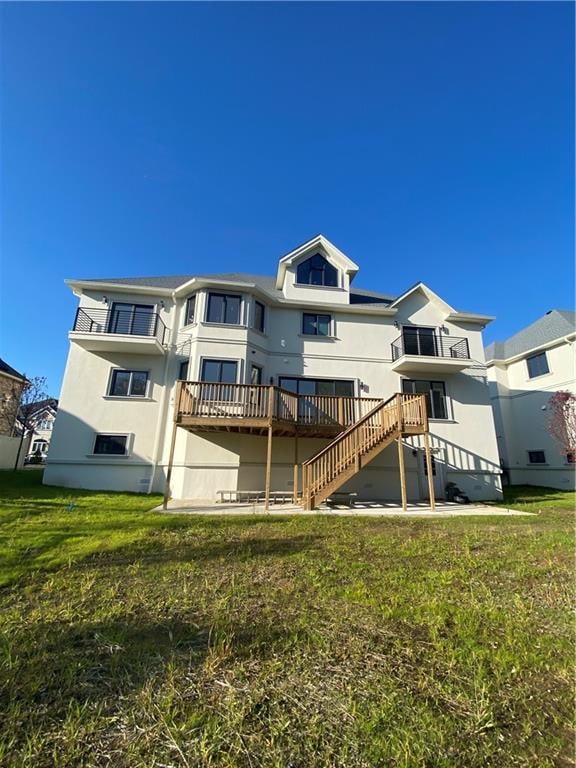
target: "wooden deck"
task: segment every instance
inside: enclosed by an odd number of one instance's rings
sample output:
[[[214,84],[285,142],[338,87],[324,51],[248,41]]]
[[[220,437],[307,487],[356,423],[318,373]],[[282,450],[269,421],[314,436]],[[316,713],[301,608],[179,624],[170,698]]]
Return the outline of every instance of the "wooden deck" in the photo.
[[[298,395],[275,386],[217,384],[196,382],[180,382],[177,397],[176,419],[178,426],[193,432],[239,432],[266,436],[270,427],[274,436],[294,436],[332,438],[360,419],[381,402],[381,398],[364,398],[312,395]]]

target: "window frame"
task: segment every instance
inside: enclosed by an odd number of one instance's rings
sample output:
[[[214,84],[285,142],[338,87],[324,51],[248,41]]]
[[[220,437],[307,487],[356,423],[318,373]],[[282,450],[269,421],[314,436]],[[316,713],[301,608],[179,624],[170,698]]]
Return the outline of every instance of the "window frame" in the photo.
[[[545,450],[541,449],[533,449],[527,450],[528,464],[531,465],[540,465],[540,466],[548,464],[546,456]],[[543,459],[542,461],[533,461],[532,458],[534,454],[541,454]]]
[[[141,400],[149,398],[150,384],[150,370],[134,369],[111,368],[107,392],[107,397],[123,399],[130,399]],[[130,374],[127,395],[116,394],[112,391],[116,377],[118,373],[126,373]],[[146,377],[145,393],[142,395],[132,394],[133,373],[145,374]]]
[[[240,362],[238,359],[226,358],[202,357],[200,361],[199,378],[199,382],[205,384],[227,384],[230,386],[237,384],[240,374]],[[236,369],[234,382],[210,381],[204,379],[203,377],[204,367],[207,362],[210,363],[218,363],[220,366],[220,377],[221,375],[221,367],[223,363],[230,363],[235,365]]]
[[[224,293],[216,291],[208,291],[207,296],[205,314],[205,323],[217,325],[236,326],[242,326],[243,312],[243,298],[241,294],[229,293]],[[219,297],[224,299],[223,305],[224,307],[224,317],[225,319],[227,313],[226,304],[226,300],[232,298],[238,301],[238,318],[237,322],[228,322],[224,319],[214,320],[210,320],[211,301],[213,297]]]
[[[333,315],[329,313],[317,312],[318,313],[310,312],[303,312],[301,322],[301,335],[303,336],[319,338],[334,338],[334,324]],[[318,317],[323,317],[328,318],[328,333],[326,334],[318,333]],[[315,317],[316,319],[314,323],[315,333],[307,333],[305,329],[306,325],[306,317]]]
[[[449,398],[446,391],[446,382],[441,380],[415,379],[403,378],[401,381],[402,394],[424,394],[426,398],[426,393],[418,392],[414,389],[411,391],[406,391],[405,385],[409,383],[426,383],[430,385],[429,389],[430,397],[426,399],[428,416],[428,420],[448,421],[452,420],[451,417]],[[434,406],[432,395],[432,384],[441,384],[443,389],[443,402],[445,414],[444,416],[438,416],[432,413]],[[430,402],[430,407],[428,410],[428,402]]]
[[[263,334],[265,333],[266,325],[266,305],[262,302],[256,299],[255,298],[254,302],[253,329]],[[262,308],[261,309],[261,319],[260,328],[257,322],[258,318],[258,307]]]
[[[192,325],[196,323],[196,313],[197,297],[197,293],[194,293],[187,298],[185,308],[184,322],[184,326]],[[192,316],[190,319],[190,309],[192,306]]]
[[[542,351],[526,357],[526,364],[528,375],[529,380],[540,377],[546,375],[550,373],[550,368],[547,357],[546,350]],[[539,359],[543,359],[545,364],[546,369],[545,371],[533,373],[531,369],[530,363]]]
[[[318,252],[301,260],[296,266],[295,284],[299,286],[307,286],[315,288],[339,288],[341,284],[340,271],[323,253]],[[301,269],[318,257],[323,260],[323,264],[321,268],[315,267],[314,268],[308,267],[308,280],[305,281],[300,279],[301,275]],[[326,283],[326,266],[333,270],[335,277],[335,284]],[[319,283],[311,282],[312,272],[322,272],[322,282]]]
[[[108,432],[95,432],[91,456],[122,457],[126,457],[130,455],[131,449],[131,434],[124,432],[120,433]],[[124,453],[107,452],[97,451],[96,450],[99,438],[124,438],[125,442],[124,447]]]
[[[297,382],[297,387],[294,393],[304,397],[308,396],[313,397],[323,396],[328,397],[356,397],[356,387],[357,379],[348,379],[332,378],[296,376],[290,375],[280,375],[278,378],[278,386],[283,389],[283,382],[289,380]],[[317,382],[340,383],[351,384],[352,390],[352,394],[342,395],[337,394],[329,395],[320,395],[316,393],[312,394],[299,392],[298,383],[302,381],[307,382]],[[291,393],[294,390],[288,389]]]

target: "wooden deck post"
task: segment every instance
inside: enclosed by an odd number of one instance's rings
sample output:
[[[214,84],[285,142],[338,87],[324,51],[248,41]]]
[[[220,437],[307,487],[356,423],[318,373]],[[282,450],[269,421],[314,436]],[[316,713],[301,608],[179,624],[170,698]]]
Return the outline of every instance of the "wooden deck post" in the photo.
[[[403,511],[407,511],[406,475],[405,471],[404,452],[403,443],[400,436],[397,440],[398,452],[400,475],[401,491],[402,507]]]
[[[430,507],[433,511],[435,508],[435,504],[434,481],[430,449],[429,433],[425,431],[424,436],[425,452],[428,481]]]
[[[273,429],[270,423],[268,427],[267,448],[266,470],[265,485],[265,511],[267,512],[269,509],[270,487],[271,483],[271,470],[272,448],[272,439]]]
[[[298,434],[296,430],[295,434],[294,445],[294,457],[293,480],[293,500],[294,504],[298,504]]]
[[[174,405],[172,434],[166,476],[163,503],[163,509],[166,510],[168,501],[170,497],[170,487],[172,470],[179,415],[183,383],[178,380],[176,387]]]

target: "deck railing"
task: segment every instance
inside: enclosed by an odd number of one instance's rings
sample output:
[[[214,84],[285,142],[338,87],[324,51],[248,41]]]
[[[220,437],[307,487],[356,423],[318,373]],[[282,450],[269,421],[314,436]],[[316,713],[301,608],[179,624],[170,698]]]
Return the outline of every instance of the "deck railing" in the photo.
[[[137,308],[124,310],[113,307],[109,309],[88,309],[78,308],[73,327],[73,331],[78,332],[100,334],[117,334],[134,336],[155,337],[163,346],[166,342],[167,334],[167,328],[158,313]]]
[[[345,428],[359,420],[376,405],[382,402],[382,398],[366,398],[317,395],[300,395],[275,386],[213,383],[181,381],[178,395],[177,410],[178,418],[187,417],[263,419],[305,426],[332,426]]]
[[[430,334],[421,336],[405,333],[392,342],[391,348],[393,362],[404,355],[424,357],[434,357],[458,359],[470,359],[468,339],[464,337],[455,337],[444,335],[440,330]]]

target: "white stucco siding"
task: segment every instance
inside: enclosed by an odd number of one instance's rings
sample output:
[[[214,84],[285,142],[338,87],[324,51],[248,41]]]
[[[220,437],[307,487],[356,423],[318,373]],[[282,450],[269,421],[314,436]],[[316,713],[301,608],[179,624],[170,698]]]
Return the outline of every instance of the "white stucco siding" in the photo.
[[[549,411],[548,402],[554,391],[565,390],[576,393],[574,345],[562,339],[541,349],[535,349],[516,359],[491,364],[488,371],[491,387],[492,403],[496,422],[501,455],[504,460],[511,483],[539,485],[567,489],[575,487],[574,465],[568,464],[566,455],[548,432]],[[527,357],[545,351],[549,372],[532,378],[528,375]],[[530,464],[528,451],[545,451],[545,464]]]
[[[143,478],[150,473],[142,470],[152,464],[164,370],[164,358],[155,356],[146,357],[138,355],[92,354],[73,343],[70,348],[68,361],[60,398],[58,417],[55,422],[44,480],[47,484],[58,484],[70,476],[65,484],[80,487],[121,489],[123,472],[126,480],[125,490],[147,490]],[[110,377],[113,369],[148,371],[148,397],[144,398],[116,398],[108,396]],[[129,456],[93,455],[96,434],[128,434]],[[111,469],[108,481],[107,468]],[[64,465],[74,470],[63,469]]]

